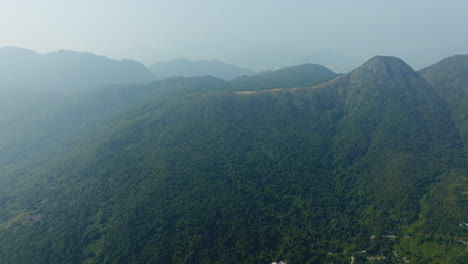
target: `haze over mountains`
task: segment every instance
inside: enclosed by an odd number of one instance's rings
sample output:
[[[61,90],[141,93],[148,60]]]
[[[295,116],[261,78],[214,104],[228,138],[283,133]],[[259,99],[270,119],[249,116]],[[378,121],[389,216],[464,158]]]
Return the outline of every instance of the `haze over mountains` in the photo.
[[[74,93],[106,85],[119,84],[144,83],[153,80],[154,76],[143,64],[130,60],[126,60],[118,61],[88,53],[63,50],[45,54],[40,54],[35,51],[11,47],[4,47],[0,49],[0,89],[11,89],[30,90],[46,92]]]
[[[396,57],[376,56],[348,74],[339,75],[320,65],[308,64],[226,80],[209,76],[169,78],[144,84],[106,86],[70,95],[14,93],[7,97],[22,104],[14,104],[5,97],[0,97],[0,124],[4,129],[0,133],[0,263],[268,263],[281,260],[292,263],[465,263],[468,259],[468,195],[468,131],[467,112],[468,56],[451,57],[418,72]]]
[[[62,93],[75,93],[103,86],[121,84],[132,84],[145,83],[159,79],[163,79],[171,77],[184,77],[211,76],[227,80],[231,80],[240,76],[256,75],[254,71],[218,61],[195,61],[184,59],[176,59],[166,62],[155,63],[147,68],[141,63],[131,60],[114,60],[89,53],[63,50],[44,54],[40,54],[32,50],[13,47],[2,47],[0,51],[0,87],[4,90],[19,90]]]
[[[79,125],[93,120],[96,122],[108,120],[117,114],[125,112],[137,105],[151,100],[159,94],[176,94],[187,89],[206,89],[215,85],[223,89],[243,90],[248,89],[268,89],[285,87],[289,85],[306,86],[337,77],[334,73],[318,65],[302,65],[279,70],[268,74],[264,73],[227,82],[221,79],[208,76],[190,77],[192,78],[175,77],[153,82],[148,84],[111,86],[88,90],[68,96],[64,96],[68,91],[61,93],[45,93],[38,91],[29,91],[9,89],[0,90],[0,121],[3,128],[0,132],[0,148],[4,148],[1,155],[8,156],[28,155],[24,149],[28,150],[26,142],[34,142],[43,146],[47,148],[52,142],[57,133],[64,135],[68,133],[77,133]],[[244,78],[248,78],[249,82],[244,81]],[[68,85],[63,87],[68,90]],[[34,129],[34,133],[29,132]]]
[[[119,61],[88,53],[63,50],[45,54],[40,54],[32,50],[12,47],[2,47],[0,51],[0,73],[2,77],[0,81],[0,87],[3,92],[24,91],[35,93],[54,93],[69,94],[78,93],[100,87],[123,84],[141,84],[173,77],[186,77],[209,76],[233,81],[234,86],[238,89],[252,89],[259,90],[274,87],[288,88],[289,87],[308,86],[325,81],[337,76],[337,74],[320,65],[308,64],[287,67],[275,70],[266,70],[259,73],[215,60],[209,61],[193,61],[185,59],[175,59],[168,62],[154,63],[147,70],[143,64],[130,60]],[[244,82],[250,86],[242,88]]]
[[[160,78],[177,77],[183,76],[184,77],[189,77],[209,75],[227,80],[230,80],[243,75],[252,75],[256,73],[251,70],[242,68],[229,64],[214,60],[210,61],[195,61],[179,58],[171,61],[156,63],[150,66],[149,69]]]

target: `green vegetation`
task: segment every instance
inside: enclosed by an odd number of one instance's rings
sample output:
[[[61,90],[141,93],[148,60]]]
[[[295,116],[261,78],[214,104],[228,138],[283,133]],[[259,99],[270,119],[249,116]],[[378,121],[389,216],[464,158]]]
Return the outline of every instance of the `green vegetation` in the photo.
[[[454,121],[459,129],[461,135],[464,139],[465,143],[468,142],[468,80],[468,55],[457,55],[445,59],[431,66],[420,71],[420,74],[435,88],[441,97],[445,99],[448,105],[452,110],[452,116]],[[468,154],[468,145],[465,145],[465,150]]]
[[[242,76],[235,79],[230,82],[233,90],[260,90],[276,88],[291,88],[311,86],[328,81],[338,76],[338,75],[325,67],[320,65],[310,64],[305,64],[303,65],[294,66],[272,71],[267,71],[251,76]]]
[[[48,161],[10,162],[0,168],[0,262],[7,263],[269,263],[282,259],[289,263],[351,263],[395,263],[465,263],[467,258],[468,226],[467,160],[460,125],[452,119],[453,110],[436,90],[401,60],[388,57],[376,57],[351,73],[310,88],[241,91],[257,85],[258,78],[235,89],[236,80],[228,83],[211,77],[171,79],[129,89],[122,87],[108,88],[76,100],[78,105],[87,102],[88,115],[95,119],[78,122],[82,137],[52,135],[48,142],[70,142],[60,155],[51,155]],[[263,87],[275,88],[287,86],[267,82]],[[84,112],[76,112],[75,121]]]

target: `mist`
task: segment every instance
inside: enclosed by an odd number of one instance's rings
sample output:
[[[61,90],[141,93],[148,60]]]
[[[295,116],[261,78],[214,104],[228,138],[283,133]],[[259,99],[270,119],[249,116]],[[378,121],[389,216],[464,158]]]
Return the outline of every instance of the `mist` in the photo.
[[[148,66],[154,63],[179,58],[198,60],[218,60],[259,71],[306,63],[319,63],[339,72],[349,71],[374,55],[390,55],[400,57],[417,70],[450,55],[468,53],[467,17],[468,3],[460,0],[438,1],[373,1],[369,0],[357,1],[338,0],[325,2],[299,0],[286,4],[282,1],[216,1],[212,0],[192,1],[114,1],[110,0],[96,1],[85,0],[80,2],[55,0],[43,1],[3,1],[0,10],[0,46],[13,46],[31,49],[44,53],[65,49],[95,53],[115,59],[130,58],[141,62]]]

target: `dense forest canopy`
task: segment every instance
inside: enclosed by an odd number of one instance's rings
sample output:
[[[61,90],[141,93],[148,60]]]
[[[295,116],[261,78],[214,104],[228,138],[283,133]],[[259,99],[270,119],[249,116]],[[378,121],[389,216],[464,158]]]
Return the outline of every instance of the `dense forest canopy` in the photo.
[[[142,84],[105,86],[70,95],[39,94],[11,89],[2,89],[0,100],[0,190],[0,263],[270,263],[277,261],[296,263],[465,263],[468,259],[468,103],[467,99],[468,69],[467,56],[454,56],[417,72],[399,58],[376,56],[348,74],[338,75],[322,66],[309,64],[241,77],[228,81],[209,76],[185,78],[177,77]]]

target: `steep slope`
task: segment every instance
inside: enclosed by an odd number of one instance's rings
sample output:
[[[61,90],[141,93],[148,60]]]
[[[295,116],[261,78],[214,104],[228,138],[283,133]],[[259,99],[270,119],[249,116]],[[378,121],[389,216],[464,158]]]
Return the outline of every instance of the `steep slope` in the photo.
[[[4,163],[15,155],[19,152],[24,153],[28,151],[31,147],[29,138],[36,137],[36,140],[41,140],[43,135],[41,132],[45,129],[43,121],[54,115],[57,106],[61,105],[61,101],[62,97],[56,95],[30,91],[0,89],[0,167],[6,164]],[[19,155],[17,159],[26,159],[26,155]]]
[[[150,102],[155,102],[171,95],[221,90],[225,90],[226,82],[222,79],[207,76],[203,77],[181,78],[171,78],[151,83],[138,85],[120,85],[97,88],[78,94],[65,96],[31,91],[11,90],[0,90],[0,125],[2,129],[0,133],[0,166],[34,158],[46,160],[53,154],[60,153],[67,150],[68,146],[75,144],[82,139],[86,140],[100,129],[130,110]]]
[[[0,121],[3,128],[0,132],[0,164],[8,164],[18,159],[25,159],[33,156],[45,158],[50,157],[43,152],[49,149],[55,152],[63,150],[63,146],[77,142],[72,138],[87,138],[90,130],[94,131],[98,130],[105,124],[129,110],[142,104],[172,95],[218,90],[241,89],[245,85],[253,87],[258,84],[257,79],[243,82],[241,88],[213,77],[206,76],[204,77],[175,77],[143,85],[117,85],[99,88],[73,95],[57,95],[38,91],[0,90]],[[278,71],[268,75],[270,86],[262,86],[266,88],[274,88],[278,87],[271,81],[284,78],[284,71]],[[304,76],[291,74],[287,79],[293,83],[303,83]],[[316,83],[322,81],[321,76],[308,76],[308,81]],[[28,53],[28,51],[12,49],[20,54]],[[17,53],[14,57],[20,57]],[[36,54],[30,50],[29,53]],[[276,74],[283,75],[278,77]]]
[[[404,237],[395,248],[398,253],[416,263],[456,263],[457,256],[464,257],[468,253],[459,239],[466,239],[466,230],[459,226],[468,216],[465,209],[468,196],[461,190],[467,187],[466,157],[463,152],[459,131],[451,119],[450,109],[431,86],[411,69],[396,58],[376,57],[343,78],[352,84],[347,90],[348,100],[353,99],[352,103],[345,103],[350,120],[342,124],[343,132],[337,141],[340,149],[349,149],[351,154],[340,158],[344,162],[354,161],[356,155],[364,157],[351,165],[353,169],[359,171],[356,181],[360,186],[357,190],[366,193],[358,199],[365,221],[374,221],[376,227],[392,235]],[[394,230],[394,226],[410,226],[399,231]],[[462,169],[446,170],[446,163],[453,167]],[[450,250],[458,247],[458,254]],[[370,205],[362,207],[364,201]]]
[[[175,59],[168,62],[162,62],[153,64],[149,68],[154,74],[160,78],[177,77],[177,76],[188,77],[201,76],[208,75],[227,80],[233,79],[239,76],[254,74],[254,71],[218,61],[195,61],[184,59]]]
[[[67,94],[107,85],[116,84],[144,83],[154,80],[153,74],[142,64],[131,60],[124,60],[118,61],[88,53],[69,51],[58,51],[42,55],[33,51],[18,48],[6,47],[0,49],[0,89],[14,89],[55,92],[59,92],[63,94]]]
[[[466,142],[468,142],[468,55],[457,55],[445,59],[431,66],[420,71],[420,73],[437,91],[442,98],[444,98],[453,112],[453,118],[460,130]],[[466,146],[467,151],[468,153],[468,146]]]
[[[466,164],[458,131],[451,118],[451,111],[430,85],[400,59],[389,57],[375,57],[351,73],[314,87],[257,91],[231,91],[207,90],[195,93],[173,94],[135,109],[106,127],[88,144],[74,146],[70,153],[34,169],[3,168],[0,189],[0,260],[5,263],[268,263],[285,259],[289,263],[349,263],[352,257],[361,264],[369,258],[386,258],[386,262],[441,263],[462,263],[467,251],[463,241],[467,241],[465,223]]]
[[[328,81],[338,76],[338,75],[323,66],[314,64],[306,64],[302,65],[294,66],[272,71],[267,71],[251,76],[242,76],[231,81],[232,89],[237,90],[260,90],[276,88],[290,88],[311,86]]]
[[[439,92],[442,97],[448,101],[450,105],[455,107],[459,102],[465,98],[468,93],[468,84],[467,80],[468,70],[468,55],[458,55],[446,58],[439,62],[418,72],[430,83],[433,84],[434,88]]]

